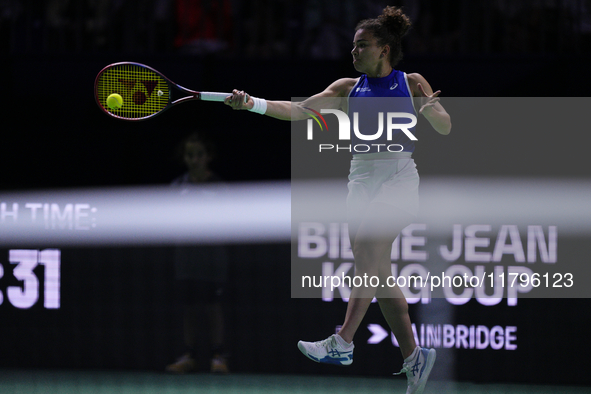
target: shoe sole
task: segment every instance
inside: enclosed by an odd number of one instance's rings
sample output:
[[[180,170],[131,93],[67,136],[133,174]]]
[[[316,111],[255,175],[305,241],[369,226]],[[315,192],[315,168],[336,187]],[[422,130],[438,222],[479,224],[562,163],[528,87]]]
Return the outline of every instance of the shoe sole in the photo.
[[[337,359],[328,356],[323,359],[319,359],[308,354],[308,353],[304,346],[301,342],[298,342],[298,348],[306,357],[315,362],[340,366],[347,366],[351,364],[352,364],[353,360],[352,359],[342,362]]]

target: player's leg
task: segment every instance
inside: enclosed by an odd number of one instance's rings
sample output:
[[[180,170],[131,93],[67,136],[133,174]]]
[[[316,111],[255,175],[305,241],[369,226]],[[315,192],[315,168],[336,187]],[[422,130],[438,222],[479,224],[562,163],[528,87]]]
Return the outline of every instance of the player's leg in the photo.
[[[396,286],[391,287],[387,285],[387,280],[392,274],[391,269],[390,250],[387,256],[380,261],[379,273],[380,283],[387,286],[377,288],[376,295],[381,311],[398,342],[404,359],[403,367],[401,373],[406,373],[407,379],[407,394],[417,394],[422,393],[436,358],[436,351],[433,349],[427,349],[417,346],[412,329],[411,321],[408,309],[408,304],[400,288]]]
[[[386,284],[387,278],[391,275],[390,266],[390,257],[392,244],[402,229],[412,222],[413,216],[388,204],[378,202],[370,204],[365,216],[358,227],[353,222],[349,231],[355,262],[356,275],[377,276],[380,280],[380,284]],[[347,342],[351,342],[373,298],[379,288],[370,287],[353,288],[351,294],[344,323],[339,333]],[[404,320],[398,321],[396,318],[404,316],[404,312],[406,301],[402,295],[402,302],[393,302],[388,309],[388,317],[392,318],[398,328]],[[408,309],[406,305],[406,315],[408,315]],[[410,328],[410,318],[407,324]],[[401,333],[406,332],[404,328]]]
[[[357,261],[366,262],[371,261],[372,252],[381,253],[380,257],[375,256],[378,265],[378,276],[380,280],[380,284],[375,293],[382,312],[387,322],[398,341],[404,360],[403,367],[401,373],[406,373],[407,379],[407,394],[419,394],[423,391],[436,358],[436,351],[432,349],[425,349],[416,345],[408,309],[408,304],[400,288],[387,286],[387,281],[391,274],[391,248],[395,237],[388,239],[381,236],[381,234],[398,234],[409,224],[414,220],[414,216],[383,203],[373,202],[367,216],[371,221],[363,221],[359,228],[352,227],[352,243],[357,266]],[[367,299],[355,300],[353,293],[349,302],[345,323],[339,334],[344,336],[353,335],[359,326],[364,316],[368,306],[359,302]],[[366,272],[374,274],[374,266],[370,264]],[[372,224],[370,232],[366,228],[367,222]],[[385,287],[380,286],[385,283]]]
[[[344,322],[338,334],[334,335],[323,341],[313,342],[299,342],[298,347],[305,355],[315,361],[320,362],[347,365],[352,364],[353,338],[376,292],[376,288],[369,285],[369,278],[380,275],[380,267],[389,264],[392,243],[401,230],[412,221],[412,215],[382,203],[374,203],[364,213],[363,218],[350,221],[349,232],[353,252],[355,259],[355,275],[367,279],[367,286],[353,287],[348,304]]]
[[[387,286],[379,289],[376,294],[377,299],[382,313],[388,325],[398,341],[403,358],[409,357],[416,347],[416,343],[412,329],[411,321],[408,310],[408,304],[402,292],[399,287],[391,287]],[[392,276],[390,259],[380,269],[380,283],[387,283],[388,276]]]
[[[376,297],[382,313],[388,325],[398,341],[403,358],[407,358],[416,349],[416,344],[412,328],[409,312],[408,304],[401,290],[398,286],[389,286],[388,278],[392,275],[390,254],[381,261],[379,272],[380,283],[385,285],[385,287],[381,287],[377,290]]]

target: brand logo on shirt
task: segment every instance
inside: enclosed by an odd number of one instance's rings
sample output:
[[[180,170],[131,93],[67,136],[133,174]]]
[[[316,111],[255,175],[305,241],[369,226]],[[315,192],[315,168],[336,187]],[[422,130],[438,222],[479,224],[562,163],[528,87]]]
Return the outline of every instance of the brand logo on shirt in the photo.
[[[358,87],[356,90],[356,92],[367,92],[371,91],[371,88],[370,87],[366,87],[360,88]]]
[[[398,84],[399,83],[396,83],[390,87],[390,90],[393,90],[397,88]]]

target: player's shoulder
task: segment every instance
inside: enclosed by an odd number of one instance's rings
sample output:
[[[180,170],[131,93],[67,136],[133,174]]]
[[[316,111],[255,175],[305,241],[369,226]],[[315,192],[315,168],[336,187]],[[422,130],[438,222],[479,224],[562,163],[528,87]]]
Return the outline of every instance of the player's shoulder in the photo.
[[[353,88],[359,80],[359,76],[358,78],[342,78],[337,80],[330,85],[329,88],[340,97],[346,97]]]
[[[417,85],[420,83],[424,85],[428,82],[426,80],[421,74],[417,73],[408,73],[406,74],[410,90],[413,92],[418,91],[418,89]]]
[[[407,73],[406,76],[409,85],[415,85],[419,83],[424,83],[428,81],[420,74],[418,73]]]
[[[411,81],[417,83],[424,81],[425,81],[425,79],[421,74],[417,73],[406,73],[408,79],[410,84]]]
[[[338,79],[338,80],[334,82],[337,83],[341,85],[352,87],[353,86],[359,81],[360,77],[356,77],[358,78],[344,78]]]

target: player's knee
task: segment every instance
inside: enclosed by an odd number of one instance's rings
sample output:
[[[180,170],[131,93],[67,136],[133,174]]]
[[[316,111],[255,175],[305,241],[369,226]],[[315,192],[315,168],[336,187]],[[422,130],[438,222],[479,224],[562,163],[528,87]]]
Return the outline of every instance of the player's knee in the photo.
[[[357,275],[363,275],[364,273],[370,275],[375,276],[379,276],[379,270],[378,263],[372,253],[360,252],[361,253],[354,254],[355,258],[355,271]]]
[[[356,260],[365,261],[372,261],[377,262],[380,254],[379,252],[373,243],[363,240],[358,239],[355,243],[352,250]]]

